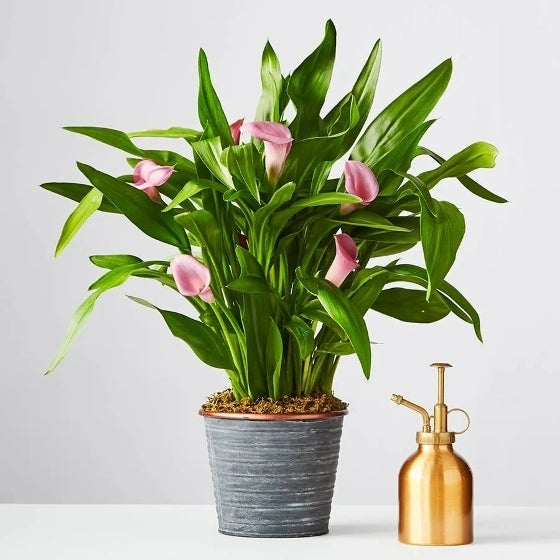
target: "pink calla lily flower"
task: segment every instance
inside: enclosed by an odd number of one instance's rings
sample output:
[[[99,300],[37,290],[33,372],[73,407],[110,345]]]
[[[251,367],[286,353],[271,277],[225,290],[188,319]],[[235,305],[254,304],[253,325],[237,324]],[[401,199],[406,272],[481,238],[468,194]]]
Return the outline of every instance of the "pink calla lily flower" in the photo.
[[[135,187],[143,191],[155,202],[160,202],[161,198],[156,187],[160,186],[166,182],[174,171],[173,166],[161,166],[150,160],[141,160],[135,167],[133,171],[133,183]]]
[[[240,129],[241,133],[246,133],[264,142],[265,166],[268,178],[272,183],[276,183],[282,174],[287,156],[291,148],[293,141],[289,128],[280,123],[265,121],[254,121],[243,124]]]
[[[376,198],[379,192],[379,185],[377,179],[369,167],[362,162],[349,160],[345,164],[344,171],[346,191],[350,194],[358,196],[362,199],[362,203],[350,203],[341,205],[341,214],[345,215],[350,213],[357,209],[362,205],[367,206]]]
[[[229,125],[229,128],[234,142],[237,146],[240,142],[241,131],[240,129],[244,122],[244,118],[242,118]]]
[[[331,282],[337,287],[341,286],[348,275],[360,265],[357,259],[358,254],[357,247],[353,239],[347,234],[343,233],[334,235],[336,250],[335,257],[325,277],[325,279]]]
[[[211,275],[208,268],[191,255],[186,255],[182,254],[174,257],[170,264],[171,271],[179,292],[185,296],[198,296],[208,303],[213,303],[215,299],[210,287]]]

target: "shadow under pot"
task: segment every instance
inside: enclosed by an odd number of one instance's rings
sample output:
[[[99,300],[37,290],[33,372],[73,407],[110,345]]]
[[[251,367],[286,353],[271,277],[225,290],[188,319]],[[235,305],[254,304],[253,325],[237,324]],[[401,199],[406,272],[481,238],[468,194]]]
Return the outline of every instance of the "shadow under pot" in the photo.
[[[199,412],[204,417],[219,529],[222,534],[249,537],[302,537],[328,534],[329,521],[341,438],[344,410],[317,414],[254,414]]]

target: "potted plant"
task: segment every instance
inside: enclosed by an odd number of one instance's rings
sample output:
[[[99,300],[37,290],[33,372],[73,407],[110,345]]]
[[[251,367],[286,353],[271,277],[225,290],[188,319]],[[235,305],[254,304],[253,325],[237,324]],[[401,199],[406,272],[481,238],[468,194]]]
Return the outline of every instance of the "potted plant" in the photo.
[[[366,379],[370,376],[371,344],[363,315],[370,309],[406,321],[422,323],[437,321],[452,313],[472,324],[478,339],[481,335],[478,313],[458,290],[445,281],[465,231],[464,217],[454,204],[434,199],[431,190],[443,179],[454,176],[473,194],[497,203],[503,200],[467,176],[473,169],[494,166],[496,148],[479,141],[446,159],[423,146],[422,139],[435,120],[426,120],[448,84],[453,66],[447,59],[391,103],[364,129],[376,90],[381,59],[381,43],[376,42],[352,88],[331,110],[322,111],[334,64],[336,35],[333,23],[328,20],[322,42],[290,75],[284,75],[272,46],[267,42],[262,57],[262,93],[253,121],[228,119],[212,84],[204,51],[199,53],[199,129],[175,128],[128,133],[96,126],[66,128],[127,152],[133,172],[116,178],[83,163],[77,163],[86,180],[82,183],[47,183],[40,186],[79,203],[65,223],[55,252],[59,254],[94,211],[119,213],[147,235],[175,249],[174,258],[147,260],[131,255],[94,255],[89,260],[106,272],[90,286],[90,294],[77,310],[49,372],[58,365],[100,296],[133,276],[152,280],[178,292],[193,307],[197,318],[130,298],[159,312],[172,334],[185,341],[205,364],[225,370],[232,388],[212,396],[201,410],[206,425],[220,532],[248,536],[300,536],[327,533],[345,404],[332,395],[333,376],[341,356],[356,353]],[[188,154],[140,148],[134,139],[142,137],[181,139]],[[394,261],[383,267],[376,258],[403,253],[421,242],[426,267]],[[413,159],[426,156],[436,161],[430,170],[414,175],[410,171]],[[342,174],[332,170],[339,159],[343,164]],[[296,116],[287,119],[287,108]]]

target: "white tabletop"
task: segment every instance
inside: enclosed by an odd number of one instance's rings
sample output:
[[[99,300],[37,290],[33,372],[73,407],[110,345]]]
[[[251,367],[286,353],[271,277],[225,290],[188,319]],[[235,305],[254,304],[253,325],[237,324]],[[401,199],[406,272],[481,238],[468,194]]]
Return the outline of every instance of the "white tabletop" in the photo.
[[[0,505],[0,559],[5,560],[129,560],[190,560],[198,557],[220,560],[298,560],[358,558],[381,560],[420,558],[433,559],[448,558],[496,559],[504,552],[504,558],[532,558],[540,560],[560,560],[560,508],[498,507],[481,507],[475,510],[475,544],[457,547],[415,547],[399,544],[396,537],[396,509],[392,507],[364,507],[338,506],[333,509],[329,535],[298,539],[252,539],[224,536],[217,532],[215,514],[212,506],[126,505]]]

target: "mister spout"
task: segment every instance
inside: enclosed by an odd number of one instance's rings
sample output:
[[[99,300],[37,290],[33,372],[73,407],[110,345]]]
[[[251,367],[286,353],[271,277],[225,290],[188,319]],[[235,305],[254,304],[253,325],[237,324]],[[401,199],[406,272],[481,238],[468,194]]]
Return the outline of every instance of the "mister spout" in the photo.
[[[431,432],[430,416],[428,412],[423,408],[405,399],[400,395],[393,394],[391,398],[395,403],[399,405],[403,405],[421,414],[423,419],[423,423],[422,432],[429,433]]]

